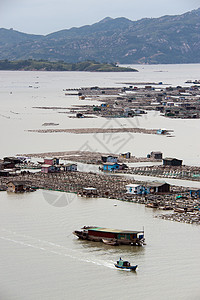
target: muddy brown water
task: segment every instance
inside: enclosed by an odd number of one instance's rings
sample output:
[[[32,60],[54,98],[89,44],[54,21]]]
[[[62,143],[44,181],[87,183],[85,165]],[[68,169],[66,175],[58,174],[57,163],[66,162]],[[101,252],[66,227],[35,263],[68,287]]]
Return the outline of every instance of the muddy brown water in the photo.
[[[15,194],[0,193],[0,248],[1,258],[0,262],[1,276],[0,298],[6,300],[23,299],[132,299],[136,297],[142,299],[199,299],[199,270],[200,227],[153,218],[158,212],[142,205],[122,202],[110,199],[94,199],[82,198],[69,194],[61,194],[57,192],[48,192],[39,190],[33,193]],[[181,158],[187,165],[200,165],[199,152],[200,146],[198,137],[200,125],[200,120],[179,120],[167,119],[153,112],[134,120],[127,119],[107,120],[101,118],[89,119],[71,119],[55,110],[38,110],[31,107],[42,106],[66,107],[80,103],[77,96],[65,96],[63,89],[84,86],[118,86],[118,82],[160,82],[181,85],[188,79],[199,79],[199,65],[156,65],[154,66],[137,66],[140,72],[134,74],[114,73],[50,72],[9,72],[1,71],[0,88],[0,117],[1,139],[0,156],[14,155],[18,153],[32,153],[81,150],[118,153],[130,151],[135,156],[145,156],[152,151],[162,151],[165,156]],[[95,225],[121,229],[140,230],[144,227],[147,246],[143,247],[113,247],[99,243],[83,242],[72,235],[73,230],[79,229],[84,225]],[[170,138],[154,135],[137,134],[91,135],[76,135],[68,133],[44,134],[33,133],[24,131],[30,129],[42,129],[42,123],[59,123],[58,128],[84,128],[137,126],[143,128],[162,128],[174,130],[174,137]],[[139,266],[137,272],[128,272],[115,269],[114,263],[120,256]],[[88,99],[83,105],[92,103]]]

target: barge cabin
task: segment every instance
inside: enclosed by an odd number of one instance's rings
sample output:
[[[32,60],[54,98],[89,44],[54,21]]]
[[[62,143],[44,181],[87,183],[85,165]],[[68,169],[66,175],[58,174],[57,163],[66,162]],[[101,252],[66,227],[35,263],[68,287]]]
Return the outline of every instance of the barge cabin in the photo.
[[[128,245],[141,246],[143,245],[145,240],[144,237],[144,231],[138,231],[120,230],[107,228],[90,226],[84,226],[81,231],[74,231],[73,234],[74,234],[81,239],[86,240],[101,242],[106,239],[108,241],[112,244],[111,242],[116,245]]]

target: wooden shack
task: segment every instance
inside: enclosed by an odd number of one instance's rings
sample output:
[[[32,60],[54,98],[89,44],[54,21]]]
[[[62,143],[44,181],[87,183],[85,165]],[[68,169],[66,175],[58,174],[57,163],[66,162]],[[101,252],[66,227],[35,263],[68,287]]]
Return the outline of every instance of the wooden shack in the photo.
[[[127,153],[121,153],[120,156],[126,159],[129,159],[131,157],[131,153],[129,152],[125,152]]]
[[[166,183],[158,182],[151,182],[153,183],[149,183],[146,187],[148,191],[148,193],[169,193],[170,191],[170,184]]]
[[[3,160],[3,169],[11,169],[15,168],[16,164],[19,164],[23,162],[19,159],[15,157],[4,157]]]
[[[7,192],[16,192],[14,193],[20,192],[24,192],[25,190],[25,182],[19,181],[10,181],[9,183],[8,181],[7,188]]]
[[[200,189],[198,188],[194,188],[189,190],[190,194],[191,197],[194,198],[200,198]]]
[[[162,154],[163,156],[162,152],[158,151],[152,151],[150,154],[150,158],[161,160],[162,160]]]
[[[97,189],[93,187],[87,187],[83,188],[81,195],[83,196],[90,197],[97,197]]]
[[[163,161],[163,165],[166,166],[182,166],[182,160],[181,160],[174,158],[164,158]]]
[[[59,158],[45,158],[44,160],[44,164],[49,165],[59,165]]]
[[[120,169],[120,164],[116,163],[106,162],[108,163],[103,164],[103,170],[106,171],[111,171]]]
[[[168,183],[158,182],[152,182],[144,185],[132,184],[130,184],[126,185],[126,187],[127,193],[131,194],[140,195],[144,195],[158,193],[166,193],[170,192],[170,186]]]
[[[50,164],[43,164],[41,167],[41,172],[44,173],[49,173],[54,172],[54,166]]]
[[[108,156],[102,156],[101,158],[104,163],[110,162],[111,163],[117,163],[118,158],[119,157],[110,155]]]
[[[63,166],[64,170],[67,171],[73,171],[71,172],[76,171],[77,171],[77,164],[72,164],[74,163],[70,164],[67,164]]]
[[[76,116],[78,118],[83,118],[84,117],[82,113],[77,113]]]
[[[126,186],[126,193],[130,194],[139,195],[146,194],[146,190],[144,186],[136,184],[129,184],[127,185]]]
[[[4,157],[3,159],[4,163],[11,163],[15,165],[16,164],[20,164],[22,162],[19,158],[13,157]]]
[[[9,171],[4,170],[0,170],[0,177],[8,177],[10,175]]]

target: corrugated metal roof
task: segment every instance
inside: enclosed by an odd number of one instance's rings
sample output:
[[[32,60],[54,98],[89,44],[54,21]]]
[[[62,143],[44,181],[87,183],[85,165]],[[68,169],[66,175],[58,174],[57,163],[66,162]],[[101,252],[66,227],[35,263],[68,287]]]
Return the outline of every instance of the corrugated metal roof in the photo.
[[[173,160],[182,161],[182,160],[175,158],[167,157],[162,160],[171,160],[169,161]]]
[[[8,184],[10,184],[10,183],[16,186],[23,185],[32,184],[28,181],[9,181]]]
[[[162,152],[158,151],[152,151],[151,154],[162,154]]]
[[[145,186],[150,187],[160,187],[166,184],[169,185],[168,183],[164,182],[153,182],[151,183],[145,184]]]
[[[114,233],[130,234],[144,232],[142,231],[136,231],[124,230],[114,229],[108,228],[96,227],[94,228],[88,228],[88,230],[93,231],[109,232]]]

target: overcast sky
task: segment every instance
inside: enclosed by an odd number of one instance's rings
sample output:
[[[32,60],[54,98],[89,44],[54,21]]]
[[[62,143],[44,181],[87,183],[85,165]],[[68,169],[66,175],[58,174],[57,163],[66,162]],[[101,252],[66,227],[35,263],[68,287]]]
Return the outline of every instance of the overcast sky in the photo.
[[[200,0],[99,0],[20,0],[0,0],[0,28],[12,28],[22,32],[36,34],[48,34],[56,31],[73,27],[78,27],[95,23],[108,16],[113,18],[120,17],[125,17],[131,20],[138,20],[147,17],[159,17],[165,15],[172,15],[181,14],[200,7]]]

